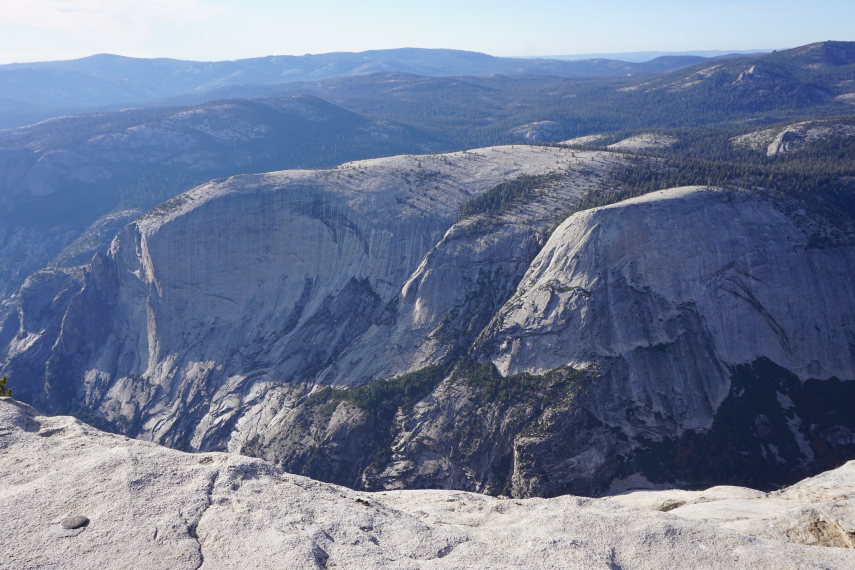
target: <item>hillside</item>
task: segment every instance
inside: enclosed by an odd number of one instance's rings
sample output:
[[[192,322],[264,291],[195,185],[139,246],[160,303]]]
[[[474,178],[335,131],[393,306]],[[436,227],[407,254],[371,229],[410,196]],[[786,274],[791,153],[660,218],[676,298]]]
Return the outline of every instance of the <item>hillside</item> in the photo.
[[[510,496],[603,495],[631,484],[691,488],[730,484],[771,491],[855,458],[855,340],[855,135],[851,103],[851,43],[825,42],[785,51],[712,61],[660,75],[587,78],[532,75],[433,77],[391,72],[256,88],[278,96],[78,115],[0,132],[0,376],[8,375],[16,396],[50,413],[72,414],[104,429],[188,451],[231,451],[262,458],[294,473],[361,490],[441,488]],[[118,69],[151,63],[97,57]]]
[[[837,149],[843,149],[855,140],[855,118],[847,120],[830,120],[808,121],[787,125],[783,128],[775,127],[745,134],[733,138],[732,142],[735,147],[746,147],[756,151],[764,152],[769,157],[784,154],[831,154]]]
[[[512,111],[518,104],[550,116],[533,116],[505,129],[536,120],[558,120],[564,138],[587,133],[577,131],[580,126],[595,130],[716,123],[774,112],[780,121],[812,108],[823,114],[846,109],[855,87],[852,83],[852,42],[826,42],[768,54],[732,55],[714,58],[664,56],[640,64],[599,58],[577,61],[493,57],[472,51],[407,49],[294,56],[279,56],[223,62],[198,62],[162,59],[136,59],[103,54],[77,60],[0,66],[0,84],[4,89],[4,99],[0,107],[0,127],[15,127],[56,116],[117,109],[130,106],[194,105],[222,99],[257,98],[313,93],[356,112],[427,127],[432,119],[463,116],[477,121],[485,112]],[[495,139],[465,142],[467,147],[508,141]],[[471,94],[472,87],[485,92],[487,101]],[[395,96],[408,92],[405,100],[398,103]],[[497,106],[488,103],[492,98],[501,104]],[[602,115],[606,118],[588,125]]]
[[[174,103],[217,97],[267,96],[260,100],[230,99],[212,103],[74,116],[0,132],[0,319],[10,310],[4,302],[32,272],[47,266],[64,267],[84,262],[110,239],[113,231],[152,206],[210,178],[282,169],[326,167],[347,160],[403,153],[456,150],[516,142],[549,143],[592,133],[604,134],[613,141],[653,130],[678,140],[668,154],[698,159],[757,162],[748,152],[739,152],[729,140],[779,124],[792,124],[822,117],[851,118],[848,43],[824,43],[771,54],[710,62],[656,78],[609,77],[581,79],[539,75],[476,77],[425,77],[402,73],[379,73],[289,85],[213,86],[203,95],[173,98]],[[186,72],[185,62],[132,60],[104,56],[69,63],[72,69],[111,74],[149,68],[145,73],[169,78]],[[831,168],[830,157],[846,166],[849,142],[838,148],[829,145],[791,158]],[[473,54],[451,52],[446,57],[466,59]],[[195,80],[220,73],[200,70]],[[828,63],[814,61],[829,49]],[[442,55],[428,51],[421,55],[426,60]],[[28,71],[27,66],[10,66],[7,70]],[[669,185],[696,184],[694,178]],[[776,75],[762,75],[772,65]],[[690,90],[673,87],[692,83]],[[52,98],[50,89],[38,96]]]

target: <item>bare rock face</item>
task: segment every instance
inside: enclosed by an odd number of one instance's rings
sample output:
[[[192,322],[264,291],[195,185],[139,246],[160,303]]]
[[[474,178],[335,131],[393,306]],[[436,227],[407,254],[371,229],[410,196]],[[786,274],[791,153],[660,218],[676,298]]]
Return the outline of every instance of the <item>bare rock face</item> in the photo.
[[[653,479],[665,464],[672,474],[701,485],[711,473],[723,474],[733,450],[753,440],[750,454],[770,459],[764,467],[743,465],[738,469],[785,473],[781,466],[808,465],[828,449],[816,437],[838,448],[825,459],[832,467],[852,452],[853,426],[845,419],[836,428],[822,422],[812,398],[853,398],[852,384],[838,380],[855,378],[852,344],[855,309],[852,280],[846,276],[855,261],[852,247],[812,248],[798,225],[768,202],[746,193],[695,187],[668,190],[576,214],[559,227],[535,260],[516,291],[477,342],[503,374],[543,372],[564,365],[597,368],[598,377],[570,415],[557,421],[550,434],[518,441],[517,455],[532,447],[538,470],[560,477],[546,488],[563,490],[561,477],[571,478],[585,471],[624,476],[637,469]],[[567,465],[559,446],[575,446],[583,437],[602,442],[600,446],[583,446],[584,466]],[[615,456],[631,457],[639,444],[650,450],[614,465]]]
[[[663,149],[667,148],[673,145],[679,140],[675,137],[651,133],[646,133],[630,137],[607,146],[612,150],[632,151],[645,151]]]
[[[281,411],[283,400],[304,397],[316,382],[353,385],[431,365],[464,341],[426,343],[451,310],[478,294],[479,286],[505,272],[504,296],[510,292],[545,237],[526,224],[535,219],[542,227],[574,198],[596,183],[596,175],[558,189],[555,195],[486,240],[456,246],[455,233],[466,233],[465,223],[449,230],[462,203],[504,181],[522,175],[543,175],[595,160],[595,154],[577,158],[567,149],[519,146],[433,156],[398,157],[350,163],[329,171],[295,171],[240,177],[203,185],[159,207],[120,232],[106,256],[98,256],[86,276],[83,290],[54,321],[53,335],[28,330],[21,315],[9,369],[15,377],[45,378],[45,383],[20,386],[16,394],[53,409],[89,410],[102,420],[125,432],[182,447],[206,448],[226,445],[236,429],[238,447],[259,435],[258,428]],[[502,292],[474,316],[469,337],[474,337],[504,299]],[[471,266],[460,275],[453,268]]]
[[[616,505],[610,501],[567,496],[550,499],[512,500],[455,491],[358,492],[286,473],[265,461],[220,453],[189,454],[99,431],[71,417],[44,417],[32,408],[9,399],[0,399],[0,476],[4,482],[0,495],[0,517],[9,522],[12,539],[0,543],[0,558],[7,567],[55,569],[75,567],[162,569],[231,568],[449,568],[486,567],[504,569],[531,568],[532,562],[550,568],[661,568],[676,567],[786,569],[817,567],[841,570],[855,565],[855,550],[793,544],[785,535],[756,538],[756,533],[728,528],[727,522],[705,521]],[[833,471],[816,502],[826,499],[843,506],[851,499],[852,469]],[[787,521],[785,508],[768,511]],[[803,495],[800,505],[811,504]]]
[[[54,412],[73,413],[119,432],[186,450],[226,450],[259,456],[301,474],[362,489],[455,488],[522,497],[604,493],[633,484],[703,487],[732,483],[771,490],[855,457],[855,422],[849,410],[855,398],[855,282],[855,249],[845,240],[813,240],[820,223],[753,192],[697,187],[671,189],[566,216],[585,199],[612,191],[611,171],[627,159],[620,153],[512,145],[446,155],[397,157],[351,163],[327,171],[287,171],[213,181],[169,201],[120,231],[107,255],[98,256],[84,273],[47,273],[21,290],[19,309],[0,322],[0,338],[9,346],[4,368],[17,395]]]
[[[257,101],[228,101],[183,108],[133,109],[112,113],[61,118],[0,132],[0,305],[9,298],[31,273],[47,267],[68,267],[89,262],[95,250],[106,250],[116,231],[158,203],[212,178],[241,173],[336,164],[348,159],[413,151],[427,152],[437,144],[428,136],[394,123],[369,120],[308,95]]]
[[[569,146],[599,146],[607,136],[603,134],[594,134],[592,135],[585,135],[565,140],[558,144]]]
[[[560,124],[554,121],[543,120],[528,123],[512,128],[509,132],[509,134],[522,140],[532,142],[556,140],[560,136],[561,128]]]
[[[669,361],[671,349],[695,350],[691,357],[681,358],[675,365],[693,366],[706,361],[739,364],[763,355],[805,378],[855,378],[855,366],[848,345],[855,312],[853,282],[843,277],[855,261],[855,252],[845,246],[832,251],[809,248],[805,234],[773,205],[748,194],[696,187],[659,191],[638,198],[576,214],[559,227],[533,263],[514,296],[499,313],[485,342],[494,347],[493,359],[502,372],[543,371],[568,363],[590,364],[602,357],[633,359],[632,373],[653,380],[658,376],[652,367]],[[722,368],[714,365],[683,375],[696,377],[698,384],[679,389],[685,408],[674,418],[688,427],[705,427],[711,418],[703,412],[716,409],[723,398]],[[634,386],[633,391],[649,394],[651,404],[664,395],[653,387]]]

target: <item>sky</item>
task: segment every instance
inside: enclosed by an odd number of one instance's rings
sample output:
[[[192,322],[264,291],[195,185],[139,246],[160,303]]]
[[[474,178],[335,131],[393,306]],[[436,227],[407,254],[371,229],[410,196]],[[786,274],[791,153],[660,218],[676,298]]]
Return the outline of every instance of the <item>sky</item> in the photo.
[[[0,63],[70,59],[98,53],[110,53],[138,57],[167,57],[196,60],[227,60],[261,56],[412,47],[465,49],[501,56],[529,56],[656,51],[780,49],[828,39],[855,41],[855,0],[706,1],[640,0],[429,0],[315,0],[308,2],[259,0],[0,0]]]

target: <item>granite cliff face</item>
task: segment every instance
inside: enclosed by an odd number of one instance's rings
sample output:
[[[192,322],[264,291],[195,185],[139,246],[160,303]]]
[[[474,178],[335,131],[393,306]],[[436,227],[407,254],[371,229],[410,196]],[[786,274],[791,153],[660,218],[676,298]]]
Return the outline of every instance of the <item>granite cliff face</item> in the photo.
[[[805,467],[831,446],[850,454],[853,442],[852,426],[822,426],[816,410],[799,401],[807,390],[837,392],[852,403],[852,385],[839,380],[855,378],[853,282],[849,276],[855,260],[852,246],[816,248],[798,223],[777,210],[773,204],[748,193],[694,187],[667,190],[576,214],[558,228],[533,263],[518,288],[477,342],[502,373],[539,372],[560,366],[597,367],[598,377],[576,410],[586,417],[571,419],[554,446],[580,439],[569,434],[594,423],[593,433],[628,455],[639,442],[656,442],[703,433],[715,440],[726,411],[753,390],[746,420],[755,422],[738,437],[731,432],[724,447],[737,448],[754,438],[750,452],[781,466],[765,466],[766,474]],[[682,465],[683,475],[702,483],[704,469],[714,469],[719,442],[706,441],[709,462],[695,457],[696,466]],[[601,449],[585,454],[588,471],[609,470],[610,455]],[[653,459],[645,449],[634,460],[643,474],[654,477]],[[532,444],[536,456],[551,457],[538,437],[532,442],[520,441],[516,451],[522,453]],[[626,475],[626,461],[614,474]],[[556,464],[545,471],[560,472]]]
[[[565,149],[509,147],[446,155],[382,159],[347,164],[329,171],[296,171],[241,177],[204,185],[163,205],[120,232],[107,255],[97,257],[83,279],[82,291],[65,305],[54,303],[52,325],[28,327],[29,312],[23,304],[10,328],[18,328],[10,352],[11,372],[46,379],[20,388],[18,395],[52,407],[89,411],[135,434],[178,445],[224,445],[235,422],[252,423],[245,413],[247,406],[262,401],[258,415],[278,411],[274,402],[294,392],[305,393],[317,382],[350,385],[411,370],[439,360],[448,350],[445,344],[432,349],[421,341],[478,285],[480,266],[459,277],[462,283],[456,297],[436,285],[436,276],[424,260],[440,257],[439,270],[449,272],[447,251],[461,223],[450,229],[461,204],[511,177],[548,173],[597,159],[594,153],[578,159]],[[482,256],[491,277],[509,264],[508,293],[538,248],[536,231],[524,226],[527,219],[551,219],[564,198],[576,196],[596,182],[594,173],[564,187],[515,225],[489,238],[495,243],[471,249],[470,256]],[[435,309],[414,292],[418,286],[440,298]],[[504,298],[499,295],[480,318],[486,322]],[[378,345],[399,353],[383,359],[375,355]]]
[[[47,267],[67,267],[89,262],[94,252],[105,249],[117,231],[155,205],[212,178],[242,173],[333,165],[352,159],[435,149],[438,143],[431,137],[407,126],[365,118],[311,96],[295,96],[261,101],[224,101],[191,107],[144,109],[60,118],[16,129],[0,130],[0,320],[4,304],[32,272]]]
[[[16,380],[15,395],[53,411],[70,412],[123,433],[184,449],[237,451],[270,459],[291,471],[358,488],[440,487],[527,496],[570,492],[592,494],[643,482],[694,485],[742,483],[767,489],[839,464],[855,455],[855,422],[847,412],[855,400],[855,249],[845,240],[815,240],[826,229],[813,212],[785,208],[759,193],[701,187],[678,188],[568,214],[619,186],[612,173],[627,159],[619,153],[515,145],[444,155],[396,157],[351,163],[326,171],[288,171],[213,181],[167,202],[120,231],[109,250],[84,270],[47,272],[29,279],[0,334],[10,353],[2,369]]]
[[[0,542],[0,564],[5,568],[62,568],[77,567],[162,569],[231,568],[473,568],[524,569],[537,565],[553,568],[663,568],[674,567],[788,569],[815,567],[844,570],[855,565],[855,521],[851,520],[855,462],[770,496],[749,489],[717,488],[703,492],[663,491],[597,499],[573,497],[519,500],[452,491],[359,492],[290,474],[262,460],[220,453],[188,454],[101,431],[70,417],[48,417],[19,402],[0,397],[0,478],[0,512],[15,540]],[[743,524],[747,512],[753,525]]]

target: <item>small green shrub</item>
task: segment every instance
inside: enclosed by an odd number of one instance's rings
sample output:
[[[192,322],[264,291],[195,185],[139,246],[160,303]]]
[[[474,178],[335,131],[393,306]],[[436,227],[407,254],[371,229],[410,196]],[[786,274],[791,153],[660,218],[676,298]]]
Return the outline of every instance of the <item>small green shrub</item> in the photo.
[[[0,378],[0,397],[12,397],[12,390],[6,388],[8,379],[5,375],[4,377]]]
[[[668,512],[684,505],[686,503],[679,501],[667,501],[660,506],[658,510],[662,512]]]

